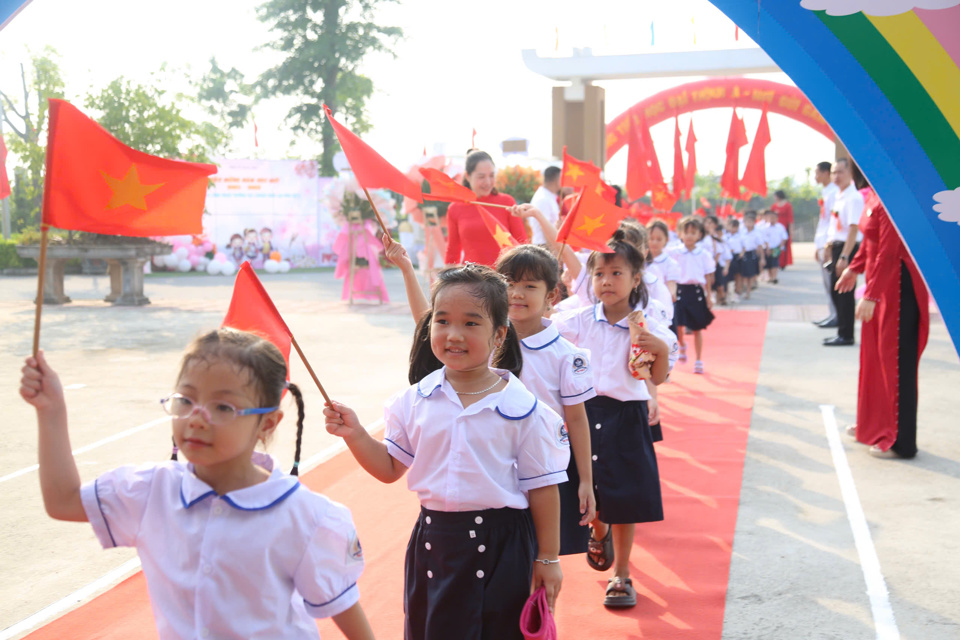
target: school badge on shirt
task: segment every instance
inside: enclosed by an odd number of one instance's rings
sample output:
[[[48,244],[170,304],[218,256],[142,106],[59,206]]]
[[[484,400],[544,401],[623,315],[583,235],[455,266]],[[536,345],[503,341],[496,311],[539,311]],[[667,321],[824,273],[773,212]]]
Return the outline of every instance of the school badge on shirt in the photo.
[[[561,421],[558,426],[557,433],[557,439],[558,443],[565,446],[569,445],[569,434],[565,422]]]
[[[349,555],[352,560],[357,561],[363,561],[363,554],[361,545],[357,534],[354,532],[349,549]]]
[[[573,360],[573,371],[575,375],[583,375],[588,371],[589,367],[589,363],[586,357],[581,354],[577,354]]]

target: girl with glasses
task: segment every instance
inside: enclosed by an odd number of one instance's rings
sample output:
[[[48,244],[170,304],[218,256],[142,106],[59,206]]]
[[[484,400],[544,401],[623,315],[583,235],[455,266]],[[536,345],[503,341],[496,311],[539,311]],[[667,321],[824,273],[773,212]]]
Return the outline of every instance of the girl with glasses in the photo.
[[[188,463],[172,461],[117,468],[82,486],[69,441],[62,383],[41,352],[26,360],[19,394],[38,411],[40,485],[46,511],[53,519],[91,523],[103,547],[135,546],[140,556],[160,638],[212,637],[275,638],[320,638],[314,618],[331,617],[349,640],[368,640],[374,638],[361,607],[356,582],[363,568],[363,558],[349,509],[304,488],[295,476],[281,473],[270,456],[253,450],[272,436],[284,415],[279,406],[284,389],[289,389],[298,406],[296,470],[304,417],[303,397],[296,385],[286,383],[287,365],[277,346],[250,333],[222,329],[202,335],[187,348],[173,393],[161,402],[172,418],[173,441]]]

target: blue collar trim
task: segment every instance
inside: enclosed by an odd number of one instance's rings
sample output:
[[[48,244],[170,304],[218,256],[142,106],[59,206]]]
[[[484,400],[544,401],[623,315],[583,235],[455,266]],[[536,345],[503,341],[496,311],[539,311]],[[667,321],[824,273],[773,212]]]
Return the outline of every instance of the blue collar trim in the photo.
[[[603,310],[603,303],[597,303],[595,306],[594,317],[595,321],[607,323],[611,326],[630,331],[629,330],[629,326],[625,326],[619,323],[624,322],[625,318],[620,320],[615,324],[609,322],[605,317]]]

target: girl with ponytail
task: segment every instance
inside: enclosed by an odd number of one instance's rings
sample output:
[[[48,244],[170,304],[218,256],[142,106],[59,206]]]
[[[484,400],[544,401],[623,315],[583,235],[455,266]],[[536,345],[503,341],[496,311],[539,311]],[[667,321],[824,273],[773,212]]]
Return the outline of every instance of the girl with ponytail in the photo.
[[[302,487],[297,478],[304,414],[303,397],[297,385],[288,383],[286,362],[275,344],[250,333],[221,328],[198,337],[187,349],[173,392],[160,401],[172,420],[174,460],[161,463],[119,467],[82,486],[70,447],[62,385],[42,353],[27,359],[19,393],[38,413],[41,490],[48,515],[58,520],[90,522],[103,547],[136,546],[146,576],[159,637],[320,638],[313,618],[331,617],[349,640],[368,640],[374,638],[361,608],[356,582],[363,568],[363,558],[349,509]],[[290,391],[298,407],[296,456],[291,476],[280,471],[271,457],[253,450],[270,439],[284,415],[279,404],[285,388]],[[176,460],[178,450],[187,463]]]
[[[328,432],[343,438],[360,465],[381,482],[393,483],[406,474],[409,488],[418,494],[422,509],[407,548],[405,571],[405,639],[412,640],[465,637],[523,640],[519,617],[533,586],[544,586],[552,610],[562,581],[558,555],[560,546],[560,499],[556,485],[565,481],[570,454],[568,433],[560,416],[539,400],[521,383],[522,355],[517,333],[508,318],[507,280],[488,267],[470,264],[441,271],[433,289],[430,310],[419,320],[410,360],[409,387],[388,401],[385,411],[386,428],[383,441],[374,440],[360,423],[355,412],[337,401],[324,410]]]

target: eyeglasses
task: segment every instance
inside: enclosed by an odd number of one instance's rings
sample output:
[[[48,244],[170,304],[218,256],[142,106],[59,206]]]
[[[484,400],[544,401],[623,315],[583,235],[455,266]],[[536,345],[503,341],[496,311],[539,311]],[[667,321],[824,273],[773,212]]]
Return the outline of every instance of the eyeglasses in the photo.
[[[230,423],[240,416],[266,414],[278,410],[278,406],[274,407],[239,409],[229,403],[221,401],[210,401],[204,404],[198,404],[191,399],[179,393],[173,393],[159,401],[167,414],[173,417],[182,419],[191,417],[195,413],[199,411],[210,425],[222,426]]]

